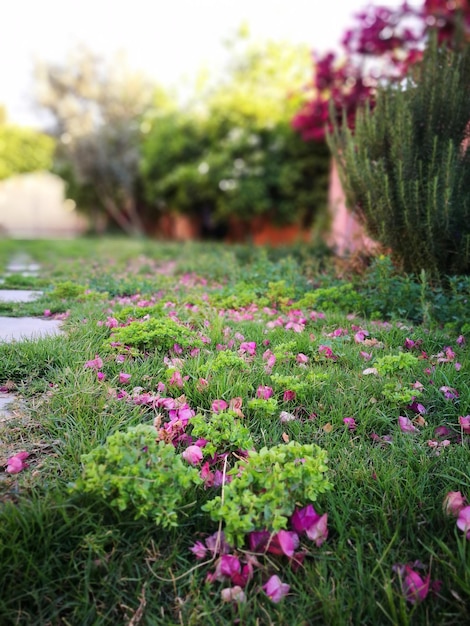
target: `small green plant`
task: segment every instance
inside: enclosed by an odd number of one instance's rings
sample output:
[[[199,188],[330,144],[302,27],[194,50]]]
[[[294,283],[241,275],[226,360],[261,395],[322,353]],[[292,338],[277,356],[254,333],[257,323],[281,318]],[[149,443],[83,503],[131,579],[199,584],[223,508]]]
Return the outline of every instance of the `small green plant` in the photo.
[[[404,387],[401,383],[386,383],[382,390],[382,395],[389,401],[395,404],[402,405],[408,404],[421,394],[421,391],[417,389],[413,389]]]
[[[338,311],[342,312],[363,311],[366,303],[364,297],[360,294],[352,283],[347,283],[330,287],[319,288],[314,291],[308,293],[296,303],[295,307],[306,308],[317,308],[323,311],[335,312]]]
[[[111,342],[118,342],[123,345],[133,347],[143,351],[151,349],[166,351],[172,348],[175,343],[179,344],[182,348],[189,347],[202,347],[202,342],[198,337],[197,333],[170,318],[151,318],[147,320],[139,320],[132,322],[127,326],[119,327],[114,329],[110,339]]]
[[[82,456],[83,474],[71,490],[98,495],[120,511],[130,509],[135,512],[135,518],[152,518],[160,527],[178,526],[178,513],[188,502],[188,495],[192,487],[201,482],[198,470],[185,463],[172,444],[156,441],[156,431],[154,427],[146,425],[140,425],[123,432],[117,432],[107,438],[106,442],[88,454]]]
[[[242,358],[235,353],[227,350],[224,350],[217,353],[214,359],[209,360],[201,367],[202,373],[219,372],[232,369],[239,370],[245,369],[247,365],[243,358]]]
[[[265,417],[270,417],[276,414],[278,410],[278,403],[277,399],[273,398],[264,399],[262,398],[253,398],[248,401],[247,406],[258,415]]]
[[[192,427],[191,433],[194,439],[203,438],[209,442],[202,449],[204,456],[213,456],[216,452],[220,454],[223,453],[241,450],[250,450],[254,448],[254,443],[249,429],[240,423],[233,411],[227,411],[216,414],[212,414],[208,419],[199,414],[191,418],[190,423]]]
[[[223,521],[225,534],[229,543],[242,544],[245,533],[264,529],[275,532],[286,528],[290,516],[298,503],[305,504],[316,501],[318,495],[333,488],[326,475],[327,467],[327,452],[314,445],[302,445],[293,441],[286,445],[278,445],[269,449],[265,447],[258,452],[251,452],[246,460],[240,461],[228,474],[234,478],[224,488],[224,497],[218,496],[205,504],[202,509],[210,514],[214,521]]]
[[[56,284],[54,289],[49,295],[50,297],[59,299],[74,298],[85,295],[86,287],[71,281],[65,281]]]
[[[417,357],[408,352],[401,352],[396,355],[387,355],[378,359],[375,364],[376,369],[380,375],[392,374],[413,368],[420,361]]]

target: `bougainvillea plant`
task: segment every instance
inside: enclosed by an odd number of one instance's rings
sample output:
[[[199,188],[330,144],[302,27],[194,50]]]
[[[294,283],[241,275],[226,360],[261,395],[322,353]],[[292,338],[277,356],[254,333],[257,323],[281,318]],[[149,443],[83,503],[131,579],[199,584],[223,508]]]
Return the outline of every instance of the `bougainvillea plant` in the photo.
[[[313,53],[314,69],[312,84],[307,88],[312,91],[312,97],[300,110],[292,120],[293,127],[300,132],[305,140],[323,141],[330,126],[330,107],[333,107],[333,114],[339,124],[345,118],[349,126],[353,127],[356,109],[368,101],[373,101],[375,87],[382,81],[398,80],[402,78],[410,66],[420,59],[430,30],[438,30],[438,42],[451,41],[459,31],[463,35],[470,34],[470,0],[424,0],[422,6],[413,6],[406,1],[398,7],[390,8],[386,6],[368,6],[355,16],[356,22],[344,35],[341,42],[343,52],[340,56],[330,51],[322,56]]]

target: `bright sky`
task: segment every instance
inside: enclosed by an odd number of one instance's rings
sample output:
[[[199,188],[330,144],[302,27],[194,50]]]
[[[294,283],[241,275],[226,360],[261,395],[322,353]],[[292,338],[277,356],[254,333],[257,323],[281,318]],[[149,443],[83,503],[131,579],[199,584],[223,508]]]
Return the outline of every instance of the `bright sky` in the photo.
[[[10,121],[27,125],[38,125],[32,94],[32,71],[35,58],[59,62],[77,44],[82,43],[92,50],[109,57],[120,51],[125,51],[131,67],[143,71],[164,86],[177,85],[204,66],[217,68],[224,53],[223,41],[235,32],[242,22],[247,21],[252,37],[263,39],[284,40],[294,43],[306,43],[312,49],[321,52],[337,47],[343,32],[352,22],[351,16],[369,4],[395,6],[401,4],[403,0],[385,0],[379,1],[355,0],[125,0],[10,0],[3,0],[0,15],[0,103],[6,106]]]

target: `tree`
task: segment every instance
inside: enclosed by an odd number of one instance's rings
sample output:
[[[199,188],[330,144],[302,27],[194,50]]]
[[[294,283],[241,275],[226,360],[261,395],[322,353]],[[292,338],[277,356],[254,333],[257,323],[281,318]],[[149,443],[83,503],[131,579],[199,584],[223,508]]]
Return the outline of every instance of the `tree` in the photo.
[[[6,113],[4,108],[0,106],[0,181],[14,175],[42,170],[49,170],[52,166],[55,143],[54,139],[44,134],[31,129],[17,126],[6,123]]]
[[[59,140],[57,153],[58,171],[68,172],[73,179],[72,189],[77,187],[77,183],[85,188],[88,201],[96,199],[101,209],[125,232],[132,235],[143,233],[143,225],[137,208],[135,188],[139,164],[142,114],[149,108],[154,96],[154,87],[141,75],[130,71],[121,57],[108,64],[84,48],[71,53],[66,64],[39,64],[36,69],[38,88],[37,93],[38,103],[52,114],[53,122],[53,133]]]

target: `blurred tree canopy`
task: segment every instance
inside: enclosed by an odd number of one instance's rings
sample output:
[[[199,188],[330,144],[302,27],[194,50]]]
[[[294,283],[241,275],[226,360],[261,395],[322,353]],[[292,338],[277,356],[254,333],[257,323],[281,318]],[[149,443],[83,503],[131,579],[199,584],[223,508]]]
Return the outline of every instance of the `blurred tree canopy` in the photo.
[[[156,211],[172,210],[201,215],[208,225],[225,221],[232,216],[248,220],[257,215],[268,214],[279,223],[303,221],[310,224],[316,212],[326,206],[329,163],[329,152],[325,145],[306,145],[291,128],[290,120],[303,97],[301,88],[307,81],[311,65],[308,48],[280,42],[254,43],[242,34],[228,43],[229,63],[222,79],[213,83],[208,81],[199,88],[186,111],[174,111],[163,117],[157,114],[148,116],[152,128],[143,141],[141,172],[146,200]]]
[[[64,64],[38,63],[36,70],[38,103],[50,112],[53,120],[52,133],[58,138],[57,161],[57,171],[67,179],[81,207],[86,203],[89,210],[103,211],[123,230],[129,234],[142,234],[143,227],[135,199],[135,190],[140,156],[141,122],[142,116],[155,99],[154,87],[140,74],[130,71],[121,57],[108,64],[86,49],[76,49]]]
[[[19,174],[42,170],[48,170],[52,168],[55,140],[47,135],[31,129],[8,124],[5,108],[0,106],[0,180]]]

